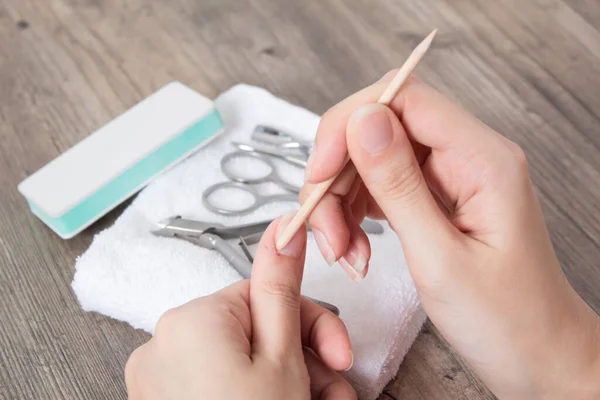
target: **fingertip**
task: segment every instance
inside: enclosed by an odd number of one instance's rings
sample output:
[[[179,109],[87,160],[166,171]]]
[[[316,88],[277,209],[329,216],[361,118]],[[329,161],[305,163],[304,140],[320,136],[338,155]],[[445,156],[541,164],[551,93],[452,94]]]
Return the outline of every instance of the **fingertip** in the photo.
[[[342,257],[338,261],[340,265],[350,277],[356,282],[362,281],[365,277],[368,271],[369,262],[371,255],[371,249],[368,237],[354,217],[350,208],[348,207],[344,209],[345,219],[349,228],[350,235],[348,248]]]
[[[343,370],[346,372],[350,370],[353,366],[354,362],[354,354],[351,349],[350,352],[350,361],[349,366],[345,369]]]
[[[328,265],[331,266],[335,263],[337,259],[335,253],[333,249],[329,243],[326,236],[317,228],[312,229],[315,241],[323,257]]]
[[[302,224],[289,241],[283,248],[277,250],[277,241],[282,237],[290,223],[292,221],[296,214],[293,212],[280,217],[277,221],[277,227],[275,235],[275,239],[270,241],[275,245],[275,250],[280,255],[291,257],[299,257],[304,252],[306,244],[306,229],[305,224]]]
[[[320,400],[338,400],[342,399],[347,400],[352,400],[357,399],[357,395],[355,391],[349,383],[342,379],[336,381],[322,390]]]
[[[326,180],[337,174],[343,166],[347,152],[345,132],[345,121],[344,116],[336,106],[326,112],[322,117],[318,128],[315,142],[309,158],[305,172],[305,181],[309,183],[318,183]]]
[[[341,258],[338,262],[339,264],[350,278],[355,282],[359,283],[364,279],[368,271],[368,263],[362,264],[361,265],[360,270],[357,264],[352,264],[345,259],[346,258]]]
[[[325,365],[334,370],[339,371],[349,370],[352,366],[354,357],[348,332],[342,320],[328,312],[321,315],[312,330],[312,336],[310,339],[310,346],[317,354],[321,358]]]
[[[311,398],[325,400],[337,400],[341,399],[348,400],[353,400],[357,398],[357,394],[349,383],[338,373],[329,368],[309,349],[304,349],[304,358],[310,377],[310,382]]]

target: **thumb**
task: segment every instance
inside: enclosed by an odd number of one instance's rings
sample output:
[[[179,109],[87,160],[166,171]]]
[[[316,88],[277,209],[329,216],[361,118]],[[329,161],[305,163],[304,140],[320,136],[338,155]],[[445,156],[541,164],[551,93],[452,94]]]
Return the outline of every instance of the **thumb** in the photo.
[[[263,235],[254,260],[250,283],[250,304],[252,323],[252,344],[253,352],[266,357],[274,361],[280,361],[291,356],[292,361],[301,359],[302,355],[301,318],[300,313],[301,295],[300,295],[305,255],[307,235],[305,227],[301,228],[285,248],[277,251],[275,245],[277,235],[282,233],[292,218],[292,214],[280,218],[273,222]]]
[[[304,349],[304,361],[307,367],[310,379],[311,398],[322,400],[337,400],[341,399],[348,400],[353,400],[357,399],[357,394],[350,384],[338,373],[328,368],[318,356],[309,349]]]
[[[388,221],[408,250],[423,255],[422,250],[428,252],[432,243],[450,235],[451,225],[438,206],[426,183],[409,139],[397,116],[386,106],[379,104],[368,104],[357,110],[349,120],[347,128],[347,140],[350,156],[366,187],[385,215]]]

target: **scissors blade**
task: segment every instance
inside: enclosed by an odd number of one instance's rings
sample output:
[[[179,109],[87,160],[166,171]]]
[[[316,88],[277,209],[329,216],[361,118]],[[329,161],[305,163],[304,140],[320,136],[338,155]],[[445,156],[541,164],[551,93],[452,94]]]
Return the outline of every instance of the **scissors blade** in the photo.
[[[251,137],[252,139],[257,141],[274,145],[280,145],[286,143],[293,142],[294,138],[289,134],[281,130],[276,128],[263,125],[257,125],[254,130]]]
[[[312,146],[312,142],[308,140],[299,139],[293,135],[278,128],[262,125],[257,125],[254,130],[251,137],[252,139],[260,142],[278,146],[287,145],[291,147],[307,146],[308,147]]]
[[[291,164],[302,168],[306,167],[307,163],[306,157],[299,157],[287,154],[283,152],[266,148],[267,147],[250,145],[232,140],[232,144],[238,148],[238,149],[246,152],[250,152],[268,155],[281,159]]]

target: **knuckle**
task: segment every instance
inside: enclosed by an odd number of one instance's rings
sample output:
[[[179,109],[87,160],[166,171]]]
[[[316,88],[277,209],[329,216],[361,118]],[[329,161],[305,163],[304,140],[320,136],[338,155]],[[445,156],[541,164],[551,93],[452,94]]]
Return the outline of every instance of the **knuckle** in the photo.
[[[383,82],[391,80],[397,74],[399,70],[399,68],[394,68],[385,73],[379,81],[379,82]]]
[[[437,298],[447,290],[451,277],[447,272],[447,270],[444,266],[434,265],[433,266],[424,271],[417,271],[414,277],[416,287],[418,288],[420,292],[430,298]]]
[[[177,308],[173,308],[168,310],[161,315],[156,325],[155,330],[155,336],[160,337],[167,335],[168,336],[173,332],[174,328],[178,323],[179,319],[179,312]]]
[[[518,179],[519,178],[529,178],[529,170],[527,158],[525,153],[521,147],[515,143],[507,139],[508,149],[508,158],[512,173],[511,175]]]
[[[319,128],[320,128],[330,120],[334,116],[337,105],[335,105],[326,110],[323,114],[319,123]]]
[[[309,184],[310,183],[305,183],[300,192],[299,195],[298,200],[302,206],[310,194],[313,190],[313,185]]]
[[[156,325],[154,337],[151,339],[154,344],[154,348],[162,352],[168,352],[173,350],[175,345],[180,342],[184,342],[197,333],[203,322],[212,321],[215,315],[227,311],[225,305],[220,302],[212,296],[195,299],[181,306],[166,311],[159,319]]]
[[[408,164],[410,165],[394,167],[382,176],[378,183],[384,195],[394,200],[411,201],[415,201],[418,199],[422,181],[421,171],[415,162]]]
[[[403,88],[397,97],[394,102],[395,105],[404,109],[411,109],[413,113],[420,114],[430,107],[431,100],[426,90],[427,86],[420,81],[416,76],[412,75],[411,74],[403,85]]]
[[[414,86],[412,85],[420,84],[421,82],[421,80],[415,75],[411,75],[406,79],[405,86],[405,87]]]
[[[338,399],[355,400],[358,398],[356,392],[352,386],[346,380],[341,377],[336,377],[334,381],[322,389],[320,396],[321,399]]]
[[[127,361],[124,369],[125,381],[128,391],[132,390],[135,385],[135,378],[138,372],[139,360],[140,355],[141,347],[133,351]]]
[[[232,314],[236,315],[237,311],[241,308],[233,302],[229,301],[225,301],[218,298],[208,300],[201,309],[200,312],[207,318],[213,319],[213,318],[224,315]]]
[[[300,292],[298,288],[294,285],[290,283],[272,281],[270,280],[263,283],[263,291],[268,294],[272,296],[281,304],[287,307],[294,309],[300,309]]]
[[[442,241],[436,244],[437,248],[428,255],[428,261],[411,270],[415,284],[418,288],[420,292],[430,298],[434,298],[438,300],[443,300],[449,292],[451,287],[460,280],[459,276],[463,270],[462,265],[468,265],[467,260],[473,259],[473,255],[467,252],[461,244],[451,239]]]
[[[509,141],[509,146],[511,150],[512,156],[515,163],[518,166],[526,169],[527,167],[527,158],[525,153],[522,148],[518,145],[511,141]]]

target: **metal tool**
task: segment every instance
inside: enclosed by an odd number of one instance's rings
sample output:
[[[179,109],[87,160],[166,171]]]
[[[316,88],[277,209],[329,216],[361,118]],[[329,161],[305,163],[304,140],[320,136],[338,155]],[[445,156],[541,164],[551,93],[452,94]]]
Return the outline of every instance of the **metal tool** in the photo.
[[[233,267],[244,279],[249,279],[251,275],[252,263],[253,261],[247,246],[243,246],[245,254],[241,254],[225,241],[225,238],[239,237],[241,243],[244,243],[244,236],[263,232],[271,221],[229,227],[219,224],[215,224],[198,221],[189,220],[176,216],[161,221],[157,224],[159,229],[152,231],[153,235],[168,237],[175,237],[205,248],[218,251]],[[339,315],[339,309],[335,306],[331,304],[305,296],[304,297],[327,309],[337,315]]]
[[[221,161],[221,168],[223,172],[231,181],[218,183],[207,188],[203,193],[202,200],[206,208],[213,212],[223,215],[245,215],[268,203],[285,201],[292,202],[297,202],[298,194],[301,188],[290,183],[281,178],[276,169],[275,165],[267,158],[258,153],[238,151],[226,155]],[[225,189],[231,189],[244,191],[252,197],[253,202],[245,208],[237,209],[227,208],[222,205],[216,204],[212,198],[213,194],[218,191]],[[235,173],[229,168],[230,161],[237,158],[251,158],[259,161],[269,168],[267,173],[256,178],[248,178]],[[261,195],[251,184],[271,182],[291,193],[286,193],[271,195]]]
[[[271,149],[263,146],[257,145],[252,145],[235,141],[232,141],[232,144],[240,150],[249,153],[257,153],[275,157],[287,162],[290,164],[298,167],[305,168],[307,164],[307,157],[301,157],[290,154],[277,149]]]
[[[298,194],[287,193],[272,195],[261,195],[254,187],[238,182],[222,182],[211,186],[204,191],[202,198],[204,206],[209,210],[218,214],[230,216],[235,215],[245,215],[259,208],[268,203],[285,201],[290,202],[297,202],[298,198]],[[230,209],[213,203],[211,196],[216,192],[223,189],[235,189],[243,191],[251,195],[253,202],[247,206],[240,209]]]
[[[278,202],[297,202],[299,193],[301,188],[291,184],[282,179],[277,172],[274,164],[267,158],[259,154],[250,152],[237,152],[227,154],[221,161],[221,168],[223,172],[231,181],[223,182],[212,185],[203,192],[202,200],[205,207],[209,210],[217,214],[230,216],[235,215],[239,216],[247,214],[269,203]],[[249,157],[258,160],[267,166],[269,170],[266,175],[256,178],[249,178],[243,177],[233,172],[227,167],[229,162],[235,158],[242,158]],[[238,209],[232,209],[216,204],[211,200],[211,196],[216,192],[225,189],[232,189],[242,191],[250,195],[252,199],[252,203],[246,207]],[[251,185],[265,182],[272,182],[291,193],[287,193],[268,195],[262,195]],[[378,223],[371,220],[364,220],[361,226],[366,233],[370,233],[379,234],[383,233],[383,227]]]
[[[314,145],[312,141],[299,139],[294,136],[293,135],[278,128],[261,125],[257,125],[254,130],[251,138],[256,141],[276,146],[285,149],[293,149],[297,150],[307,158],[312,150]]]
[[[203,234],[214,234],[225,240],[243,237],[249,246],[258,243],[264,232],[274,220],[268,220],[233,226],[228,226],[214,222],[206,222],[182,218],[181,216],[175,216],[161,221],[157,224],[160,229],[154,233],[170,233],[165,236],[173,236],[177,235],[182,236],[196,237]],[[379,222],[367,219],[362,222],[361,226],[365,233],[372,234],[381,234],[385,231]],[[306,230],[311,231],[310,225]]]
[[[384,230],[383,226],[377,222],[372,220],[366,219],[361,223],[361,227],[365,233],[370,234],[383,234]],[[244,245],[250,246],[259,242],[262,236],[262,232],[257,232],[259,233],[254,233],[247,235],[243,237]],[[307,231],[311,231],[310,225],[307,225]]]
[[[224,156],[221,161],[221,168],[224,173],[231,181],[248,184],[253,184],[271,182],[276,184],[283,189],[296,193],[300,193],[301,187],[291,184],[283,179],[279,174],[274,164],[266,157],[256,152],[236,151],[237,152],[230,153]],[[239,159],[248,158],[257,160],[268,168],[268,172],[261,176],[254,178],[245,177],[232,171],[229,166],[231,161],[236,158]]]

